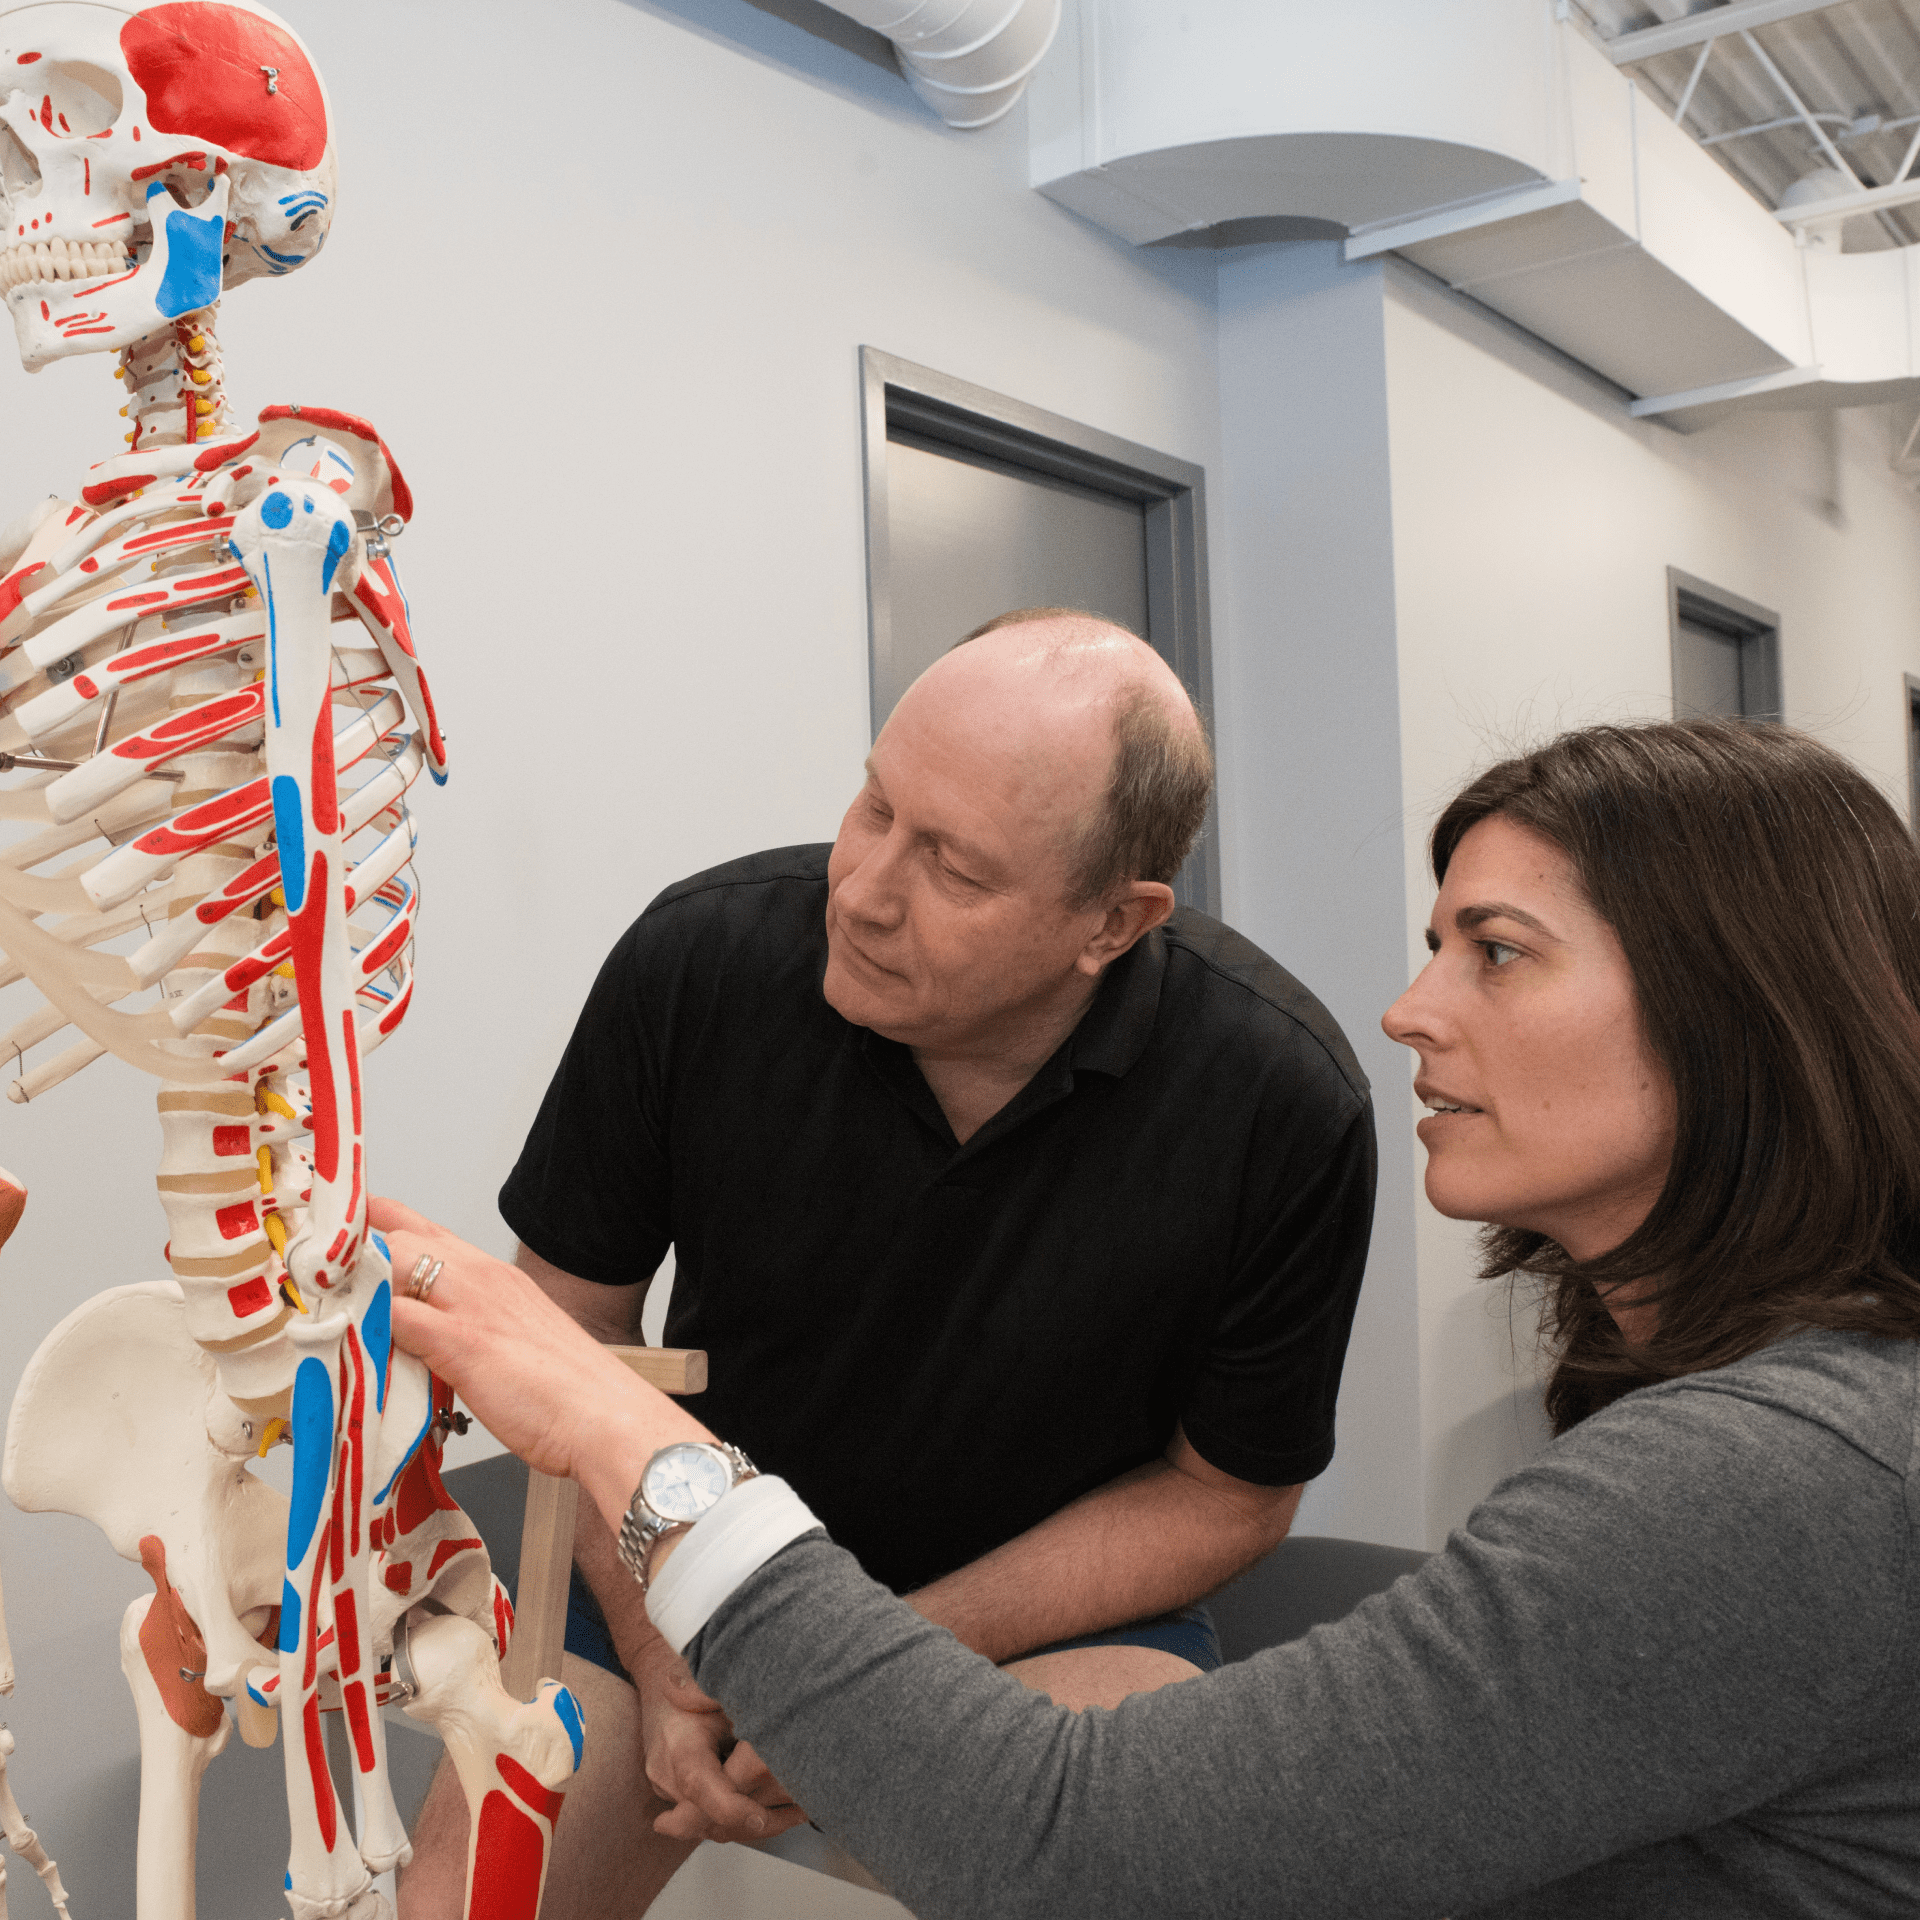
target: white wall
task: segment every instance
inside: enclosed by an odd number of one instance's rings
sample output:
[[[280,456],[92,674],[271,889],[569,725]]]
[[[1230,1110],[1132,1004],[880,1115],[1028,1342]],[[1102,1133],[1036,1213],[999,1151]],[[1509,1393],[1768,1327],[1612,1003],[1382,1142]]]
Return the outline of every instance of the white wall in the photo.
[[[1342,1384],[1335,1462],[1304,1498],[1298,1529],[1412,1545],[1424,1534],[1417,1472],[1419,1381],[1413,1238],[1413,1139],[1397,1122],[1403,1069],[1376,1021],[1404,983],[1399,723],[1392,510],[1381,267],[1345,268],[1334,245],[1233,248],[1220,257],[1220,349],[1223,443],[1213,522],[1225,916],[1305,980],[1342,1024],[1383,1106],[1380,1185],[1369,1262]]]
[[[1920,502],[1890,469],[1893,424],[1885,411],[1746,414],[1690,437],[1630,417],[1615,390],[1412,269],[1395,266],[1386,278],[1385,328],[1405,832],[1406,969],[1419,967],[1432,892],[1423,841],[1439,808],[1477,766],[1565,727],[1625,717],[1669,717],[1671,681],[1666,569],[1670,564],[1781,615],[1785,716],[1855,758],[1903,810],[1907,807],[1904,672],[1920,672]],[[1507,1287],[1473,1279],[1473,1233],[1421,1203],[1419,1209],[1420,1451],[1429,1544],[1438,1544],[1489,1485],[1541,1441],[1531,1320],[1524,1310],[1509,1320]],[[1412,1125],[1410,1077],[1403,1067],[1397,1099],[1382,1097],[1382,1127]]]
[[[738,0],[489,0],[281,0],[331,85],[341,161],[341,211],[326,254],[291,280],[237,292],[221,322],[231,388],[244,407],[298,400],[365,413],[394,446],[421,504],[399,552],[452,752],[452,783],[419,799],[424,902],[414,1014],[369,1069],[372,1180],[495,1246],[494,1199],[599,958],[651,895],[671,879],[754,847],[830,836],[859,778],[868,718],[857,348],[865,342],[1210,467],[1217,457],[1213,259],[1200,252],[1135,253],[1028,190],[1023,116],[980,135],[949,132],[887,71]],[[142,1581],[82,1524],[0,1506],[0,1554],[22,1682],[6,1713],[19,1736],[18,1784],[84,1912],[129,1911],[133,1729],[116,1665],[115,1626]],[[0,1400],[48,1327],[102,1285],[163,1274],[151,1088],[109,1061],[26,1110],[0,1104],[0,1158],[34,1189],[28,1218],[0,1264]],[[0,367],[0,519],[118,449],[117,390],[98,360],[27,375]],[[282,1844],[271,1825],[251,1847],[258,1871],[202,1904],[210,1920],[275,1905]]]

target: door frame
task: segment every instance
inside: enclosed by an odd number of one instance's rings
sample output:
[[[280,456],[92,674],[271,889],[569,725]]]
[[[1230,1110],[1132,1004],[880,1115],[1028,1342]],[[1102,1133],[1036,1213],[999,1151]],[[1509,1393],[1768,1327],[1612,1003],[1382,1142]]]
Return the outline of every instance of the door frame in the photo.
[[[928,442],[1138,504],[1144,508],[1149,642],[1174,669],[1192,696],[1211,740],[1215,735],[1206,559],[1204,468],[874,348],[860,347],[869,634],[870,725],[879,730],[878,693],[893,662],[888,485],[889,430],[896,428]],[[1217,916],[1220,896],[1217,796],[1209,801],[1207,820],[1175,887],[1182,902]]]

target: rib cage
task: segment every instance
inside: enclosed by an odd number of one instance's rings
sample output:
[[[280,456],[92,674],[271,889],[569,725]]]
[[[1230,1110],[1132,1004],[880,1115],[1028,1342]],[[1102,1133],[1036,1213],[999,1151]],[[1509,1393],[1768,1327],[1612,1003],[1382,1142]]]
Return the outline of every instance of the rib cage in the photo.
[[[0,819],[11,823],[0,856],[0,986],[30,978],[43,997],[0,1038],[0,1060],[12,1065],[11,1098],[34,1099],[109,1050],[166,1079],[218,1078],[268,1062],[299,1072],[300,1012],[281,987],[287,925],[259,743],[267,628],[258,597],[225,548],[232,488],[248,474],[249,435],[217,466],[196,465],[94,508],[82,503],[50,514],[0,585]],[[378,530],[367,528],[334,601],[335,758],[346,817],[355,830],[351,938],[360,968],[358,1022],[363,1055],[379,1045],[403,1020],[410,995],[416,884],[410,867],[414,830],[405,795],[426,759],[430,707],[415,738],[391,666],[395,649],[410,657],[404,598]],[[256,924],[243,955],[188,995],[171,988],[168,975],[207,929],[250,916]],[[237,1013],[244,998],[252,1034],[217,1051],[220,1074],[194,1068],[205,1047],[177,1044],[220,1012]],[[246,871],[218,889],[182,885],[178,868],[194,851],[247,849]],[[181,773],[208,752],[250,760],[251,776],[195,793]],[[186,690],[223,662],[239,670],[240,688],[210,695]],[[30,1066],[26,1055],[73,1026],[80,1039]]]

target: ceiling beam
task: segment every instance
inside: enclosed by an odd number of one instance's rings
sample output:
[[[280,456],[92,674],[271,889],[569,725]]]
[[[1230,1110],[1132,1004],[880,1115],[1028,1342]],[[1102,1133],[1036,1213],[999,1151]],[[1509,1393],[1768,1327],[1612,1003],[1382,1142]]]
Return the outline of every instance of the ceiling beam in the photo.
[[[1774,217],[1784,225],[1796,228],[1813,223],[1888,210],[1920,202],[1920,180],[1907,179],[1889,185],[1777,210]]]
[[[1847,0],[1730,0],[1730,3],[1668,23],[1620,35],[1604,44],[1616,67],[1634,64],[1670,52],[1692,47],[1738,32],[1762,27],[1795,17],[1827,10]]]

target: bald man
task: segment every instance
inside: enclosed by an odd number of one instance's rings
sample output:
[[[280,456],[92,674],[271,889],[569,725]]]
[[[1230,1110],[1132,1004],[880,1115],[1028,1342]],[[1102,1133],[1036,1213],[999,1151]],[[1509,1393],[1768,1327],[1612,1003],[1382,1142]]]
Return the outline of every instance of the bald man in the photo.
[[[1102,1704],[1193,1676],[1220,1659],[1201,1599],[1276,1545],[1332,1448],[1334,1398],[1370,1230],[1375,1150],[1366,1083],[1340,1031],[1304,987],[1236,933],[1175,903],[1170,884],[1202,823],[1212,774],[1204,732],[1178,679],[1140,639],[1087,615],[1044,608],[1001,617],[946,655],[908,690],[881,733],[835,843],[753,855],[668,888],[623,938],[603,969],[500,1202],[528,1272],[601,1339],[635,1341],[647,1285],[671,1244],[676,1256],[666,1339],[710,1351],[712,1388],[688,1404],[765,1471],[781,1473],[870,1572],[977,1650],[1066,1705]],[[804,1818],[649,1625],[642,1596],[596,1517],[582,1513],[566,1676],[588,1709],[587,1760],[559,1828],[545,1911],[551,1920],[643,1912],[698,1839],[763,1839]],[[401,1882],[405,1920],[457,1914],[465,1811],[444,1771],[416,1833],[420,1861]]]

